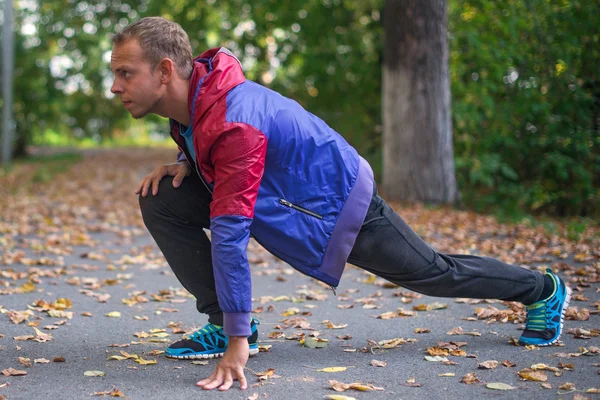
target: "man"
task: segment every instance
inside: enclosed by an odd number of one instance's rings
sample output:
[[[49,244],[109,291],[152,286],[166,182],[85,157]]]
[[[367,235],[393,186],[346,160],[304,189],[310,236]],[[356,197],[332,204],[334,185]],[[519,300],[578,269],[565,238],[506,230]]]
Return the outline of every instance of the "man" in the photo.
[[[344,139],[321,120],[303,109],[299,104],[245,78],[239,62],[232,53],[223,48],[210,50],[193,60],[189,38],[178,24],[156,17],[140,19],[114,36],[111,66],[115,76],[111,90],[136,119],[152,113],[170,118],[171,135],[181,150],[177,162],[159,167],[141,181],[137,189],[144,222],[182,285],[197,298],[197,310],[208,315],[209,324],[166,348],[166,356],[183,359],[223,357],[210,377],[196,383],[205,389],[228,390],[237,379],[242,389],[248,388],[243,370],[250,354],[257,353],[257,321],[251,318],[251,279],[246,250],[251,235],[269,251],[301,272],[326,283],[335,291],[347,261],[404,287],[429,295],[448,297],[493,298],[521,302],[528,305],[527,325],[519,341],[523,344],[551,345],[560,338],[564,313],[570,297],[570,290],[559,277],[549,271],[543,274],[485,257],[440,254],[432,249],[378,196],[371,168]],[[210,242],[203,229],[211,230]]]

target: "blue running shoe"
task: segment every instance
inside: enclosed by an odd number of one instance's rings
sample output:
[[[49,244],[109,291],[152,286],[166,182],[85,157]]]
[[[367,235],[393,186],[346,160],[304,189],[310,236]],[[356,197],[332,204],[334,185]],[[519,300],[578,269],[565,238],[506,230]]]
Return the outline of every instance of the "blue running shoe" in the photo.
[[[526,345],[547,346],[553,344],[559,340],[562,332],[564,316],[571,297],[571,289],[565,285],[564,281],[556,275],[548,268],[545,273],[550,276],[554,282],[554,291],[551,296],[546,299],[527,306],[527,317],[525,330],[519,340],[519,344]]]
[[[170,345],[165,351],[165,355],[170,358],[183,359],[206,359],[219,358],[223,356],[228,344],[228,336],[224,334],[222,326],[215,325],[209,323],[202,328],[197,330],[178,341]],[[257,326],[259,322],[256,318],[251,318],[251,334],[248,339],[250,350],[250,356],[257,354],[259,351],[257,343],[258,335]]]

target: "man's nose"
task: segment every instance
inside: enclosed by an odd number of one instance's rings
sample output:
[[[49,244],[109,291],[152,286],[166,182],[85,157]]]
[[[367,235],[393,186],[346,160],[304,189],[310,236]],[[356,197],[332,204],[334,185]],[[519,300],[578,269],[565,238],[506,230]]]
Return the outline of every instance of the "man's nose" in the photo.
[[[117,83],[117,79],[116,78],[113,82],[112,86],[111,86],[110,90],[113,94],[117,94],[122,93],[122,86]]]

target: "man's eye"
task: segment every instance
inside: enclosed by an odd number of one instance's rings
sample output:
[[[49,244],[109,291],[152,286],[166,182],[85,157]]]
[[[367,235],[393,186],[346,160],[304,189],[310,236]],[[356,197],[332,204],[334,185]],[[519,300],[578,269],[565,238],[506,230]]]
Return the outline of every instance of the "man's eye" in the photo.
[[[132,74],[128,71],[122,71],[122,76],[125,77],[130,77],[131,75]]]

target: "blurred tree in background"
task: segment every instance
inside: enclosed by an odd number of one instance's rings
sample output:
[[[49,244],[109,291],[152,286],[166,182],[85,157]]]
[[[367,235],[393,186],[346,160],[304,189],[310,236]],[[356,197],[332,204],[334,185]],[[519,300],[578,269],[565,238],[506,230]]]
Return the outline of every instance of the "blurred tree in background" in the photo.
[[[16,24],[15,113],[19,151],[31,143],[69,143],[68,139],[81,139],[101,143],[108,138],[132,135],[135,139],[168,132],[165,122],[155,117],[148,124],[133,120],[108,90],[113,79],[108,64],[110,57],[110,35],[135,19],[150,15],[162,15],[179,23],[188,32],[196,53],[220,45],[230,48],[242,61],[248,78],[279,91],[297,101],[342,133],[373,165],[379,178],[381,174],[381,109],[384,0],[292,0],[284,2],[272,0],[242,0],[189,2],[184,0],[114,0],[74,1],[15,0]],[[600,68],[600,2],[587,0],[527,0],[520,2],[513,0],[449,0],[450,69],[453,136],[459,187],[467,203],[486,209],[497,205],[506,209],[545,212],[561,215],[587,215],[600,212]]]

